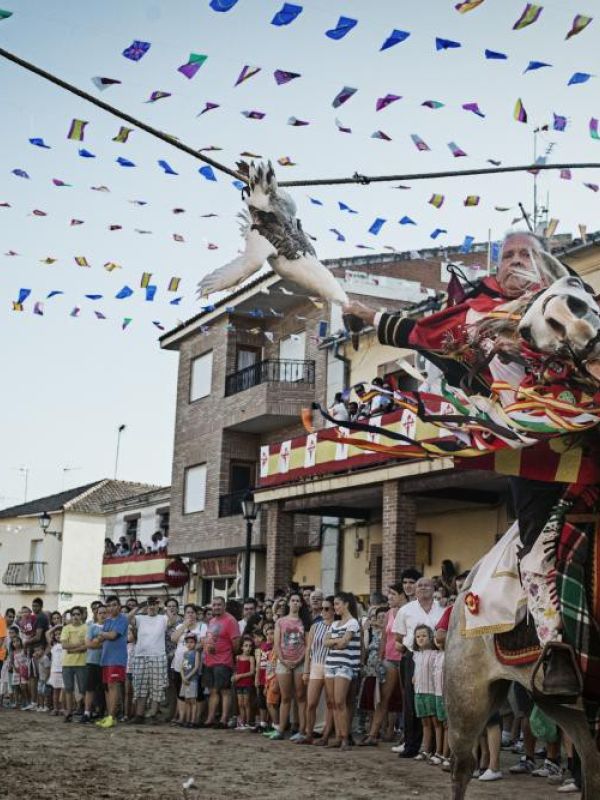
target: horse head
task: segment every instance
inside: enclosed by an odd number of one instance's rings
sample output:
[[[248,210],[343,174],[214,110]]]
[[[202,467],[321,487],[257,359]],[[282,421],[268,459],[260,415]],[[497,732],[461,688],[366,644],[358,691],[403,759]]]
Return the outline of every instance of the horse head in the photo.
[[[570,275],[557,280],[548,288],[537,295],[523,316],[518,327],[519,335],[532,347],[545,354],[567,357],[586,369],[591,376],[600,381],[600,308],[596,302],[592,291],[579,277]]]

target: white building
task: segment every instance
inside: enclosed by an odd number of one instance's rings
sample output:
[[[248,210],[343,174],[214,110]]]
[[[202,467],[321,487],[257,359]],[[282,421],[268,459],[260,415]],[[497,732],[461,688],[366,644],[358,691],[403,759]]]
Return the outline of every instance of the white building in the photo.
[[[102,564],[106,531],[106,504],[159,488],[146,484],[116,480],[103,479],[92,483],[5,509],[0,510],[0,611],[10,607],[31,606],[32,598],[42,596],[46,610],[63,610],[76,604],[87,605],[100,596]],[[39,522],[43,514],[50,518],[45,531]]]

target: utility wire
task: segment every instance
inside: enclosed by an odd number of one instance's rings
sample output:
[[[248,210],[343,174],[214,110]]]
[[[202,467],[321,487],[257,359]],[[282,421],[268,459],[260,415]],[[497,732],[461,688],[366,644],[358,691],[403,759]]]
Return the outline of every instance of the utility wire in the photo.
[[[298,187],[357,184],[366,185],[373,183],[401,181],[415,181],[433,179],[534,171],[600,168],[600,163],[594,162],[584,163],[533,164],[432,172],[392,175],[367,176],[356,172],[353,176],[344,178],[324,178],[284,181],[278,182],[280,187]],[[0,47],[0,56],[35,74],[153,136],[189,155],[240,181],[247,183],[248,177],[202,154],[171,136],[105,102],[52,74]]]

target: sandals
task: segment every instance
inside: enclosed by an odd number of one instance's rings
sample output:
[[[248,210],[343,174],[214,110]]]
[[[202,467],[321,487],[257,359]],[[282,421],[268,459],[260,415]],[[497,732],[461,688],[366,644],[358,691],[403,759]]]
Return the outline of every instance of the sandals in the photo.
[[[374,747],[378,746],[378,740],[374,737],[368,736],[358,743],[358,747]]]

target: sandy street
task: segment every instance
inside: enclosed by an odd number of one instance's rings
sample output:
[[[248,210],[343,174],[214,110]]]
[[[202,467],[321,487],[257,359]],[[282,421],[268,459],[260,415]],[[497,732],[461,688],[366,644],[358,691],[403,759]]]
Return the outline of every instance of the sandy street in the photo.
[[[0,714],[0,796],[13,800],[24,797],[60,800],[229,800],[361,800],[365,798],[403,800],[414,797],[442,800],[449,797],[449,776],[435,767],[402,760],[390,753],[388,745],[371,748],[355,748],[345,754],[338,751],[263,740],[258,734],[230,731],[180,730],[164,725],[138,727],[122,724],[114,730],[105,732],[91,725],[69,724],[45,715],[2,710]],[[528,800],[546,800],[561,797],[545,780],[526,776],[506,777],[503,781],[483,785],[474,780],[468,795],[469,800],[511,798],[527,796]],[[181,785],[192,776],[196,787],[185,792]],[[503,768],[515,762],[516,756],[505,753]]]

